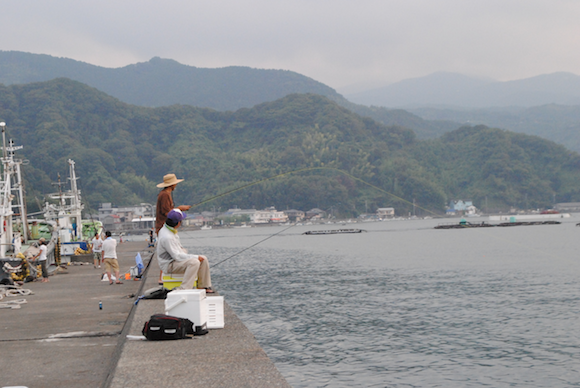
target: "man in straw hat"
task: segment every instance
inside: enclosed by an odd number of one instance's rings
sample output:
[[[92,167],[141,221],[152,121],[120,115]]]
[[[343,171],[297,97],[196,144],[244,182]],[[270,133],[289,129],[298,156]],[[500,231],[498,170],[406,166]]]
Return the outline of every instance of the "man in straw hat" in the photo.
[[[163,182],[157,185],[158,188],[163,188],[158,195],[156,209],[156,220],[155,231],[158,235],[160,229],[162,228],[166,220],[168,212],[175,208],[172,195],[178,183],[183,181],[183,179],[177,179],[175,174],[166,174],[163,178]],[[189,210],[191,206],[187,205],[183,205],[176,207],[182,211],[186,211]]]
[[[195,281],[197,278],[197,289],[206,289],[206,293],[213,293],[209,265],[207,257],[202,255],[188,254],[181,244],[178,234],[178,229],[181,225],[181,221],[187,217],[181,210],[176,208],[171,210],[168,214],[164,226],[160,231],[157,247],[157,257],[159,266],[165,274],[183,274],[183,280],[181,285],[175,289],[192,289]]]
[[[176,174],[166,174],[163,178],[163,182],[156,186],[162,189],[158,195],[156,209],[155,233],[159,235],[160,229],[164,226],[168,213],[175,207],[173,202],[172,193],[175,189],[178,183],[183,181],[183,179],[177,179]],[[189,210],[191,206],[187,205],[182,205],[177,207],[180,211],[185,211]],[[160,271],[159,280],[159,284],[163,284],[162,279],[162,271]]]

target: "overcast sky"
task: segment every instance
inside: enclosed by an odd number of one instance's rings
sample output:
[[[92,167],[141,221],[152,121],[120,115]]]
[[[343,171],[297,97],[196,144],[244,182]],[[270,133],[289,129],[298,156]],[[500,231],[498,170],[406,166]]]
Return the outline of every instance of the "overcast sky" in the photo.
[[[291,70],[313,78],[343,92],[354,91],[350,86],[376,87],[408,78],[419,77],[438,71],[446,71],[509,80],[562,71],[580,74],[580,0],[283,0],[114,0],[0,0],[0,50],[15,50],[70,58],[106,67],[119,67],[148,60],[155,56],[174,59],[181,63],[198,67],[222,67],[234,65]]]

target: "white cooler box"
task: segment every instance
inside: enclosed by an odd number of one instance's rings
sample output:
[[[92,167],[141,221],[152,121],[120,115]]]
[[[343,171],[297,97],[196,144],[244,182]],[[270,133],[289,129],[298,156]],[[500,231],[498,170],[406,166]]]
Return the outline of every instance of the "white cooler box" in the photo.
[[[168,293],[165,302],[165,314],[182,318],[187,318],[194,323],[194,329],[196,332],[208,329],[207,328],[208,316],[206,296],[205,290],[193,289],[189,290],[175,290]]]
[[[207,296],[206,301],[208,314],[207,329],[219,329],[224,328],[224,296]]]

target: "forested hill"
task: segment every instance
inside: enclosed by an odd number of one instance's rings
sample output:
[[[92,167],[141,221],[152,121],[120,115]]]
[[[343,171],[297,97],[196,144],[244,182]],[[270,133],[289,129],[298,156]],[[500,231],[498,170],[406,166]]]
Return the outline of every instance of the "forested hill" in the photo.
[[[442,212],[449,199],[471,199],[480,207],[485,197],[490,208],[550,206],[554,195],[560,201],[580,201],[580,156],[559,145],[539,138],[484,127],[465,127],[434,140],[419,141],[411,130],[396,126],[387,126],[353,113],[325,97],[312,94],[293,94],[275,101],[231,112],[225,112],[180,105],[157,108],[146,108],[129,105],[76,81],[57,79],[53,81],[21,85],[0,86],[0,121],[6,122],[9,137],[25,148],[18,153],[31,161],[23,167],[30,209],[34,210],[36,199],[53,190],[57,175],[66,176],[68,158],[75,160],[81,189],[88,207],[95,209],[101,201],[124,205],[154,201],[163,175],[172,172],[185,179],[175,192],[176,202],[194,204],[246,184],[287,172],[303,169],[309,170],[282,176],[206,203],[196,209],[275,206],[280,209],[295,208],[305,210],[317,207],[347,216],[386,206],[394,206],[401,215],[411,210],[413,199],[420,209]]]
[[[549,104],[528,108],[513,107],[498,109],[464,109],[460,110],[427,108],[418,108],[410,111],[428,120],[442,120],[436,122],[443,122],[447,120],[461,123],[482,124],[537,136],[562,144],[573,151],[580,152],[580,105],[563,105]],[[435,137],[447,131],[443,128],[438,134],[436,128],[426,135]]]
[[[372,118],[387,125],[401,125],[415,130],[419,137],[428,138],[458,128],[460,125],[450,121],[439,121],[425,120],[406,111],[364,106],[351,103],[331,88],[315,80],[291,71],[259,69],[236,66],[214,69],[188,66],[169,59],[154,58],[147,62],[134,64],[120,68],[105,68],[70,59],[15,51],[0,51],[0,83],[7,85],[46,81],[62,77],[76,80],[98,89],[124,102],[140,106],[157,107],[179,104],[216,109],[222,111],[234,111],[244,107],[249,108],[261,103],[273,101],[292,93],[310,93],[323,95],[358,114]]]

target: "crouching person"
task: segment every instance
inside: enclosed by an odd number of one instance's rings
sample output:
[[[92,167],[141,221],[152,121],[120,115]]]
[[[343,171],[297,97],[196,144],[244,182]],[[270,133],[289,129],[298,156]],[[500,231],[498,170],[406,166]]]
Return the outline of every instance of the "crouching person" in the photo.
[[[189,254],[182,246],[178,234],[178,230],[181,225],[181,221],[187,217],[181,210],[176,208],[168,212],[165,224],[158,233],[157,250],[157,256],[159,265],[164,274],[183,274],[183,278],[182,285],[174,289],[192,289],[195,281],[197,277],[197,289],[206,289],[206,293],[214,293],[211,287],[211,278],[208,260],[205,256]]]

